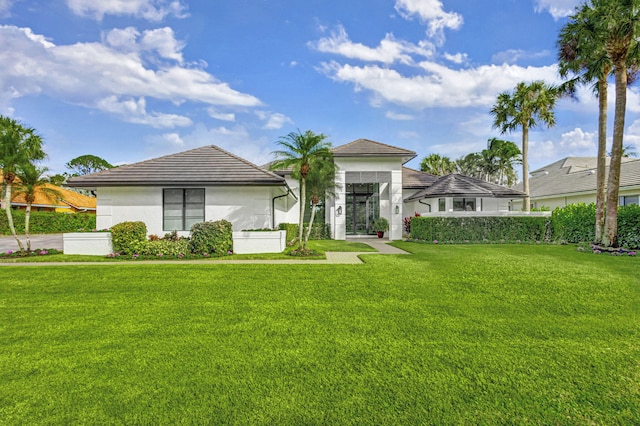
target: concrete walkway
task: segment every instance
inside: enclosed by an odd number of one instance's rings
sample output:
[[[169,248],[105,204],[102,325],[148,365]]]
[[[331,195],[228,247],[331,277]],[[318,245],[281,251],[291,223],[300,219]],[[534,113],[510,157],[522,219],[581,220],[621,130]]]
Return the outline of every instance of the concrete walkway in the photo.
[[[409,254],[408,252],[398,249],[387,244],[389,240],[368,239],[348,239],[349,242],[359,242],[367,244],[377,250],[377,252],[326,252],[326,259],[318,260],[285,259],[277,260],[262,260],[258,259],[252,260],[226,260],[222,259],[218,260],[188,260],[182,261],[178,260],[174,261],[170,260],[159,261],[149,260],[143,260],[132,262],[15,262],[0,262],[0,266],[71,266],[94,265],[134,265],[138,264],[169,265],[177,265],[196,264],[205,265],[228,264],[298,264],[303,265],[326,264],[361,264],[363,263],[359,256],[367,254],[375,255],[378,254]],[[6,237],[0,237],[0,241]],[[63,237],[60,235],[60,242]],[[15,245],[15,240],[11,238]],[[32,242],[32,247],[36,247]],[[47,248],[57,248],[51,247],[47,246]]]

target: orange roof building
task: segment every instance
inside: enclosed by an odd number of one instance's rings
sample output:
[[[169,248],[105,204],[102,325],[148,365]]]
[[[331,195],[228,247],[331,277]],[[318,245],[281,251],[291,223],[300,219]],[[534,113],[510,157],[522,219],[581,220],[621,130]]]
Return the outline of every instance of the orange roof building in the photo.
[[[44,187],[58,191],[62,196],[58,198],[48,194],[41,190],[37,190],[35,199],[32,205],[32,211],[52,211],[66,213],[86,212],[91,213],[96,213],[96,198],[79,193],[62,187],[46,183]],[[11,200],[12,207],[16,207],[22,209],[26,209],[26,203],[25,196],[21,194],[15,194]],[[4,190],[1,195],[4,196]]]

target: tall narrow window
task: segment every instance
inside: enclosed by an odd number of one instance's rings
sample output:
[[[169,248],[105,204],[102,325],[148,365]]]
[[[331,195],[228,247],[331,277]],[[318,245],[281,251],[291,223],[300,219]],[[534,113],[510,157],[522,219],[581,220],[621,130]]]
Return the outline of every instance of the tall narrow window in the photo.
[[[182,230],[189,230],[194,223],[204,222],[205,198],[205,190],[201,188],[175,189],[163,189],[163,228],[165,231]]]
[[[439,198],[438,205],[439,206],[438,211],[442,212],[446,211],[446,199],[444,198]]]

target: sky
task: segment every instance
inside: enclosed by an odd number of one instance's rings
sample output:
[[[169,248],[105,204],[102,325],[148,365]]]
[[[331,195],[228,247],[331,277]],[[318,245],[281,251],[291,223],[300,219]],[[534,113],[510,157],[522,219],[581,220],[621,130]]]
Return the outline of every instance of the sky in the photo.
[[[502,134],[492,126],[490,111],[499,93],[512,90],[521,81],[561,82],[557,73],[556,44],[558,32],[580,0],[303,0],[0,0],[0,112],[36,129],[45,142],[46,164],[52,173],[66,172],[65,163],[82,154],[98,155],[116,166],[213,144],[260,165],[271,160],[279,138],[297,130],[324,133],[335,147],[362,137],[415,151],[418,157],[406,165],[419,169],[419,160],[434,152],[454,158],[484,149],[489,138],[496,137],[520,143],[521,132]],[[597,102],[588,86],[579,91],[577,100],[562,99],[557,103],[555,128],[538,127],[530,133],[530,162],[532,171],[566,156],[595,156],[597,139]],[[640,87],[629,88],[625,143],[640,151]],[[609,118],[612,122],[614,98],[611,94]]]

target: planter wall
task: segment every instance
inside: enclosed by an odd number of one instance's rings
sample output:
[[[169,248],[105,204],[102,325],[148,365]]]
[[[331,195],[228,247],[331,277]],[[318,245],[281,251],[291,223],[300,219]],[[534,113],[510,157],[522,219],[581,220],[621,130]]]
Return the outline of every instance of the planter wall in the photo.
[[[247,231],[233,232],[233,250],[234,254],[246,254],[269,253],[281,253],[286,247],[286,231]]]
[[[75,233],[63,233],[63,253],[66,254],[93,255],[98,255],[105,256],[113,252],[112,246],[111,233],[109,232],[77,232]]]

